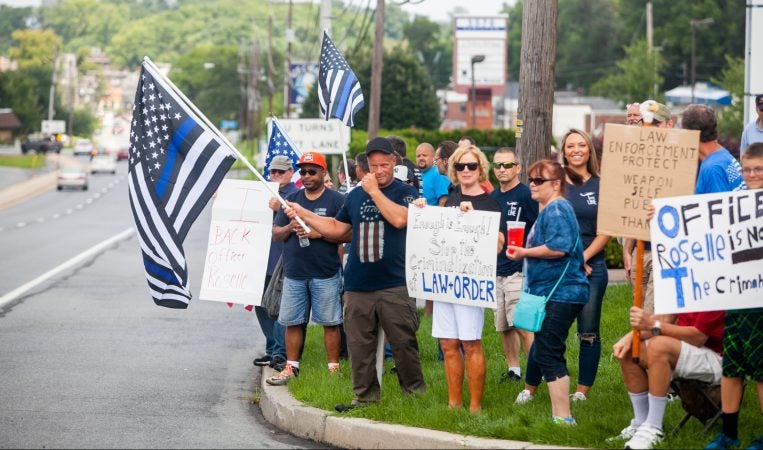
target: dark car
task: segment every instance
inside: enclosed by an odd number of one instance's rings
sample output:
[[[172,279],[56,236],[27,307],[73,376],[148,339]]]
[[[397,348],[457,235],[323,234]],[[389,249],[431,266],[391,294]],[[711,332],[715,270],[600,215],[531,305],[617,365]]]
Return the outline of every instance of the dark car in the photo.
[[[52,152],[59,153],[63,147],[62,143],[48,137],[49,138],[37,139],[29,139],[21,143],[21,150],[23,154],[33,151],[40,153]]]

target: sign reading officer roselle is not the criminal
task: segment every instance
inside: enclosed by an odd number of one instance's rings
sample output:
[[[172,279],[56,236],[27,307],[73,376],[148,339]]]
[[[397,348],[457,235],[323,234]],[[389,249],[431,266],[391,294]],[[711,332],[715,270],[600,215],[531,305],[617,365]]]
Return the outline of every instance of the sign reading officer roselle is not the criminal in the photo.
[[[694,190],[698,160],[699,131],[606,124],[604,134],[601,168],[601,177],[597,223],[597,230],[599,234],[649,240],[649,225],[646,219],[647,210],[653,198],[658,198],[692,194]]]

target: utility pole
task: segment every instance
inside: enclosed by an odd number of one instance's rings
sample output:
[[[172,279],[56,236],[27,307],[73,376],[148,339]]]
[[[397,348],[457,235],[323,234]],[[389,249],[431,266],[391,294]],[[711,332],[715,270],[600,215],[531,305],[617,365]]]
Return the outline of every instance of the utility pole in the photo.
[[[330,37],[331,34],[331,23],[332,19],[331,12],[331,0],[321,0],[320,19],[321,32],[325,29],[328,33]]]
[[[372,64],[370,99],[368,121],[368,138],[371,139],[377,137],[380,124],[380,109],[383,60],[384,13],[385,4],[385,0],[377,0],[377,5],[375,13],[375,33]]]
[[[259,108],[260,110],[259,99],[259,85],[260,63],[260,46],[259,41],[255,41],[252,49],[252,53],[250,62],[249,93],[248,97],[250,114],[249,131],[248,135],[250,140],[254,139],[259,143],[260,132],[259,127],[260,121]]]
[[[522,127],[518,142],[520,160],[528,163],[548,158],[550,152],[554,94],[554,76],[555,72],[557,0],[537,0],[524,3],[520,65],[520,89],[518,115]]]
[[[293,5],[292,0],[289,0],[287,19],[286,39],[287,43],[287,49],[284,67],[284,109],[286,118],[290,118],[291,87],[291,60],[292,42],[294,38],[294,32],[292,29],[292,7]]]
[[[273,115],[273,96],[274,92],[273,73],[273,61],[272,54],[273,50],[272,43],[272,15],[270,15],[268,19],[268,69],[267,67],[268,81],[267,83],[268,87],[268,114]]]

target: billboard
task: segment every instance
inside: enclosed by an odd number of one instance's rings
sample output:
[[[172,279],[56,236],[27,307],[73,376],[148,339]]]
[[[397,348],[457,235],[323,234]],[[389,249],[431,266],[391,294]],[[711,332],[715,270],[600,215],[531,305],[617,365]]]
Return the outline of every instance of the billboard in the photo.
[[[453,71],[454,89],[459,92],[466,93],[472,88],[472,58],[484,56],[484,60],[474,63],[474,82],[476,88],[491,88],[493,95],[501,95],[504,91],[507,78],[507,36],[508,18],[504,15],[497,16],[454,16],[454,35]]]
[[[290,73],[291,87],[290,100],[291,104],[302,104],[306,99],[317,82],[319,71],[319,63],[292,63],[290,66]]]

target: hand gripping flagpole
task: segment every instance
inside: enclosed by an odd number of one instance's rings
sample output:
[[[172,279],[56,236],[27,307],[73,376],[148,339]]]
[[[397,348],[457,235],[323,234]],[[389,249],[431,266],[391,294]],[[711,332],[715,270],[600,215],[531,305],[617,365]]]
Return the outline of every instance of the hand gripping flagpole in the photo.
[[[289,207],[277,190],[273,189],[270,185],[255,168],[237,149],[182,92],[168,77],[164,76],[157,66],[151,60],[148,56],[144,56],[143,61],[151,67],[173,90],[177,94],[183,99],[185,103],[223,142],[225,144],[236,153],[238,159],[242,161],[249,169],[265,186],[276,199],[280,202],[283,207]],[[299,216],[295,216],[296,221],[308,234],[311,230]]]

